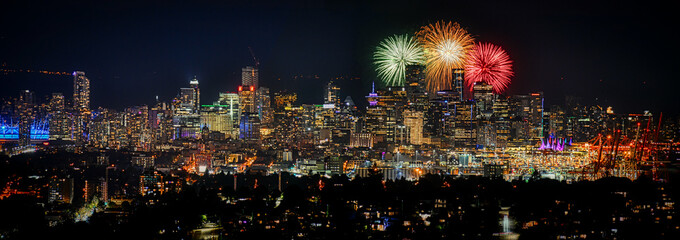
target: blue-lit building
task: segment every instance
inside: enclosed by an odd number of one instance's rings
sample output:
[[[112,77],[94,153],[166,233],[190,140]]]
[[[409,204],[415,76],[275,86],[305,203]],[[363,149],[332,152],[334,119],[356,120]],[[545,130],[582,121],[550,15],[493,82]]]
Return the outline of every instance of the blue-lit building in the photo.
[[[30,137],[31,141],[45,141],[49,140],[49,123],[45,120],[35,120],[30,126]],[[0,120],[0,141],[19,141],[19,132],[20,128],[18,123],[3,121],[5,120]]]

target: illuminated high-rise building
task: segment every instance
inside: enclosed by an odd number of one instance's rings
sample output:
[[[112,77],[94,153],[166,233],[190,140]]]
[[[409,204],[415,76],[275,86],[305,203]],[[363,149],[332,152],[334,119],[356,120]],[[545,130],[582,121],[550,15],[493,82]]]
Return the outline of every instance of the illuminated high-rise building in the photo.
[[[231,92],[224,92],[219,94],[218,101],[213,104],[215,105],[219,105],[221,111],[229,117],[228,121],[232,123],[231,128],[233,132],[225,133],[231,136],[238,136],[238,131],[241,111],[240,106],[239,94]]]
[[[260,141],[260,120],[256,112],[243,112],[241,115],[239,130],[239,138],[252,143],[256,143]]]
[[[509,118],[513,120],[510,123],[510,134],[513,141],[517,143],[520,143],[529,139],[532,138],[531,133],[531,124],[530,120],[531,110],[531,95],[514,95],[509,99],[508,106],[509,114]]]
[[[252,142],[256,142],[260,140],[260,120],[257,109],[257,100],[256,95],[255,86],[239,86],[239,106],[241,111],[240,115],[239,126],[239,139],[240,139]]]
[[[454,142],[454,146],[458,148],[472,148],[476,147],[477,142],[477,128],[474,114],[476,111],[475,109],[476,105],[473,100],[469,100],[455,104],[455,119]]]
[[[74,78],[73,97],[74,125],[73,123],[73,137],[77,144],[84,144],[88,140],[87,124],[89,123],[90,115],[90,80],[86,77],[84,72],[80,71],[75,71],[73,74]]]
[[[18,112],[20,117],[19,128],[18,135],[19,133],[19,146],[26,146],[30,145],[31,137],[31,127],[35,120],[34,103],[34,93],[29,90],[22,90],[17,107]]]
[[[498,96],[494,102],[493,107],[493,121],[496,132],[496,147],[506,147],[508,141],[510,136],[510,126],[509,103],[509,99],[506,97]]]
[[[388,87],[384,90],[379,90],[376,94],[375,89],[366,97],[369,102],[369,105],[366,110],[365,126],[364,130],[374,135],[376,143],[380,143],[383,142],[389,145],[386,147],[394,146],[388,144],[393,144],[401,142],[397,140],[405,140],[405,138],[397,138],[404,135],[400,128],[404,131],[403,120],[403,114],[406,104],[406,91],[404,87]]]
[[[242,69],[242,85],[245,86],[253,86],[255,90],[259,87],[259,71],[257,67],[247,66],[243,68]]]
[[[111,127],[110,122],[108,118],[109,113],[105,110],[101,110],[99,111],[94,111],[95,113],[93,118],[90,122],[88,127],[89,133],[89,146],[100,148],[108,147],[108,140],[111,133]]]
[[[410,65],[406,67],[406,89],[408,105],[408,108],[416,111],[427,112],[428,105],[428,93],[426,89],[425,74],[425,67],[422,65]]]
[[[179,98],[178,96],[179,104],[178,109],[175,108],[176,114],[195,114],[199,112],[200,108],[200,95],[199,82],[195,76],[190,82],[190,88],[180,88]]]
[[[375,86],[373,82],[372,90],[366,98],[369,104],[366,108],[365,121],[364,128],[363,130],[369,133],[374,137],[374,141],[379,142],[383,142],[384,137],[386,133],[385,132],[381,125],[385,118],[386,113],[384,108],[378,105],[379,100],[380,96],[378,94],[375,90]]]
[[[465,88],[464,83],[464,69],[454,69],[452,77],[453,77],[452,82],[453,80],[453,89],[456,93],[456,98],[457,101],[461,101],[465,100],[463,93]]]
[[[455,107],[458,102],[459,97],[459,93],[453,90],[441,90],[436,92],[434,98],[429,101],[429,108],[426,117],[427,121],[424,123],[425,133],[431,136],[450,138],[454,137],[455,115]]]
[[[233,124],[231,120],[231,117],[225,109],[221,107],[213,105],[207,105],[200,113],[201,127],[207,127],[210,131],[223,133],[226,135],[232,135],[233,131]]]
[[[179,103],[179,107],[180,108],[176,109],[176,114],[190,114],[194,112],[194,109],[193,109],[195,105],[193,95],[194,97],[194,89],[192,88],[180,88],[179,99],[178,97]]]
[[[200,94],[199,83],[196,77],[190,80],[190,88],[180,88],[180,92],[178,97],[173,103],[174,114],[172,117],[172,124],[175,131],[174,138],[196,138],[201,130],[200,111]]]
[[[530,93],[530,104],[529,117],[529,121],[531,125],[531,137],[535,139],[541,138],[543,137],[544,119],[543,113],[544,109],[544,103],[543,92],[536,93]]]
[[[52,93],[49,103],[48,118],[49,116],[49,124],[50,140],[71,140],[70,125],[69,116],[65,109],[65,99],[62,93]]]
[[[408,133],[408,143],[415,145],[421,145],[423,142],[423,116],[424,116],[423,112],[419,111],[405,110],[404,113],[404,125],[406,126]]]
[[[148,106],[144,105],[140,106],[130,107],[125,110],[125,123],[124,123],[128,138],[129,142],[129,146],[131,149],[142,150],[149,150],[150,145],[151,141],[150,132],[148,121],[149,117],[149,111]]]
[[[380,96],[378,105],[384,107],[386,112],[386,117],[383,126],[386,130],[387,135],[385,140],[389,143],[395,143],[397,135],[397,126],[403,124],[403,112],[405,108],[406,104],[406,92],[404,87],[387,87],[386,90],[379,91]]]
[[[542,136],[546,137],[550,135],[555,136],[559,138],[566,138],[565,116],[565,112],[560,106],[554,105],[550,107],[551,111],[551,114],[544,113],[544,118],[549,117],[547,121],[544,120],[544,130],[543,128],[544,135]]]
[[[269,88],[261,87],[256,90],[257,105],[257,109],[261,122],[262,126],[270,126],[273,122],[273,112],[271,106],[271,98]]]
[[[493,108],[493,103],[494,97],[493,90],[493,86],[484,82],[478,82],[473,84],[473,98],[477,105],[477,110],[480,114],[480,116],[488,119],[491,116]]]
[[[474,114],[477,121],[477,144],[484,147],[496,147],[496,131],[495,127],[492,123],[493,105],[494,100],[493,87],[485,82],[476,82],[473,86],[472,96],[476,105],[475,107],[476,111]]]
[[[340,88],[332,81],[331,81],[325,86],[324,91],[324,104],[334,104],[339,105],[340,103],[339,92]]]
[[[90,111],[90,80],[86,77],[84,72],[80,71],[73,72],[74,79],[73,108],[77,111]]]
[[[239,105],[241,113],[255,113],[257,112],[257,108],[255,94],[255,87],[253,86],[239,86],[238,91],[239,89],[238,95],[239,93]]]
[[[200,109],[200,94],[199,83],[195,75],[194,77],[191,81],[190,79],[190,85],[193,90],[191,97],[192,99],[193,107],[192,105],[193,113],[198,113]]]

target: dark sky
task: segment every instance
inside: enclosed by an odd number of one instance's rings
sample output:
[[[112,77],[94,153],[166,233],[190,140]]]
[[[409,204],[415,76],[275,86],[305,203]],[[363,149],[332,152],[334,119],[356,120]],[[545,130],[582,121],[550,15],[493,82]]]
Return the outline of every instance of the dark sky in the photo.
[[[203,105],[216,100],[218,91],[235,91],[240,82],[240,67],[254,64],[247,47],[251,47],[261,63],[260,85],[276,90],[286,88],[299,91],[304,103],[321,102],[321,85],[329,79],[342,76],[360,78],[340,81],[343,95],[352,95],[356,102],[362,102],[376,76],[371,63],[372,51],[380,40],[394,34],[412,33],[421,26],[438,20],[457,21],[479,41],[495,43],[506,49],[515,63],[516,74],[507,94],[524,94],[535,91],[544,91],[548,104],[563,104],[565,94],[581,96],[585,102],[613,106],[616,112],[663,111],[672,114],[680,113],[677,73],[678,65],[677,26],[673,24],[674,7],[661,1],[603,1],[596,3],[589,1],[528,2],[506,1],[307,1],[285,4],[279,2],[243,1],[231,3],[176,1],[93,3],[50,1],[46,2],[5,0],[0,2],[0,63],[3,69],[26,69],[60,71],[83,70],[91,80],[92,105],[115,108],[152,103],[157,94],[164,102],[175,96],[180,87],[186,87],[190,78],[196,75],[201,85]],[[26,73],[1,75],[0,96],[18,96],[20,89],[32,89],[40,96],[59,91],[72,96],[72,78]],[[319,79],[293,80],[294,75],[318,75]]]

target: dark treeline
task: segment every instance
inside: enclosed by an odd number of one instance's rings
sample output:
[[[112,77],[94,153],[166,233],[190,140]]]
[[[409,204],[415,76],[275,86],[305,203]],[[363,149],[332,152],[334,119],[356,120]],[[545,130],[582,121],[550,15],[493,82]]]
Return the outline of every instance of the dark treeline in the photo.
[[[509,182],[478,177],[462,178],[426,174],[417,183],[404,180],[384,181],[377,171],[369,177],[350,179],[342,175],[327,178],[316,175],[297,177],[282,172],[280,179],[283,192],[279,190],[279,174],[268,176],[245,174],[235,176],[221,174],[201,177],[178,193],[139,197],[119,208],[125,215],[114,215],[105,211],[95,213],[88,222],[67,223],[51,228],[46,227],[43,213],[39,206],[26,199],[7,199],[0,202],[0,210],[6,214],[0,225],[4,229],[11,225],[20,230],[11,236],[19,238],[90,238],[94,236],[105,239],[189,239],[197,234],[191,230],[211,225],[223,239],[501,239],[519,233],[519,239],[677,239],[680,216],[672,206],[678,194],[675,184],[654,182],[644,176],[634,181],[623,178],[606,178],[595,181],[584,181],[570,184],[548,179]],[[503,229],[503,214],[509,214],[508,227]],[[234,178],[238,183],[234,191]],[[19,216],[8,220],[6,216]]]

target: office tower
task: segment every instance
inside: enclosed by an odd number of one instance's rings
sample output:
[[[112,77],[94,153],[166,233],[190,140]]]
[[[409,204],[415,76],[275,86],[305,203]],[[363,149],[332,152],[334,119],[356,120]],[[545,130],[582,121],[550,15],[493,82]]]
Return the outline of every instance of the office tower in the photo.
[[[530,93],[530,98],[529,121],[531,125],[531,138],[538,139],[543,137],[543,131],[544,126],[543,119],[544,103],[543,92],[539,92],[537,93]]]
[[[34,93],[29,90],[20,91],[22,92],[19,99],[19,105],[18,103],[17,108],[19,115],[19,133],[18,131],[19,139],[19,146],[26,146],[30,145],[31,137],[31,128],[35,120],[34,103]]]
[[[427,120],[424,124],[425,131],[428,135],[449,138],[453,138],[454,134],[455,118],[455,107],[459,98],[459,93],[453,90],[441,90],[435,93],[437,94],[430,101],[430,105],[425,117]]]
[[[201,126],[206,127],[212,132],[218,132],[223,133],[226,135],[232,135],[233,131],[233,124],[230,116],[227,110],[218,106],[212,105],[208,105],[200,114]]]
[[[548,136],[552,136],[558,138],[566,138],[565,123],[565,112],[560,106],[554,105],[550,107],[551,110],[550,114],[544,113],[544,122],[545,126],[543,130],[543,136],[547,138]],[[546,117],[548,118],[546,122]]]
[[[87,142],[88,137],[87,126],[89,122],[90,114],[90,82],[83,71],[75,71],[73,74],[74,78],[73,97],[74,124],[73,125],[73,138],[76,142],[76,144],[81,145]]]
[[[404,110],[404,124],[408,132],[408,143],[415,145],[421,145],[423,142],[423,119],[424,115],[422,111]]]
[[[194,77],[190,82],[190,87],[186,88],[180,88],[180,92],[177,101],[178,106],[174,109],[176,114],[197,114],[200,110],[200,92],[198,80]]]
[[[247,66],[243,68],[242,69],[242,85],[245,86],[251,86],[256,90],[259,86],[259,72],[257,67]]]
[[[508,141],[510,137],[510,125],[509,104],[509,100],[507,97],[497,96],[497,98],[494,102],[493,107],[493,122],[496,132],[496,147],[506,147]]]
[[[199,83],[196,77],[190,80],[190,87],[186,88],[180,88],[180,92],[176,102],[175,103],[176,107],[175,108],[175,114],[185,115],[188,114],[197,114],[200,110],[200,94]]]
[[[270,126],[273,122],[273,112],[271,106],[271,98],[269,88],[261,87],[256,89],[257,109],[258,115],[260,119],[263,126]]]
[[[225,92],[223,93],[219,93],[218,103],[214,105],[220,105],[223,112],[224,110],[229,117],[229,120],[232,124],[231,128],[233,132],[227,133],[234,138],[239,135],[238,131],[241,111],[240,106],[240,102],[239,93]]]
[[[405,108],[406,104],[406,93],[405,88],[401,87],[389,87],[385,90],[378,91],[380,96],[379,100],[378,105],[385,109],[386,117],[381,125],[386,131],[386,137],[385,139],[387,143],[397,143],[397,128],[399,125],[403,125],[403,112]]]
[[[334,113],[335,120],[334,118],[333,134],[333,143],[340,143],[345,145],[350,144],[351,138],[351,133],[360,131],[361,130],[356,128],[358,119],[357,110],[353,100],[350,96],[347,96],[339,108],[339,111],[336,107],[336,111]]]
[[[476,104],[473,100],[468,100],[455,104],[455,117],[454,140],[454,144],[456,148],[476,148],[477,135],[476,116],[474,116]]]
[[[199,114],[192,114],[190,115],[177,115],[173,116],[173,126],[175,129],[175,139],[180,138],[197,138],[201,130],[201,123]]]
[[[195,112],[194,110],[195,104],[194,99],[194,95],[195,89],[193,88],[180,88],[179,103],[179,108],[176,114],[190,114]]]
[[[428,94],[426,89],[425,74],[425,66],[421,65],[410,65],[406,67],[406,87],[405,85],[407,97],[408,108],[416,111],[427,112],[429,104]]]
[[[509,117],[512,121],[510,123],[510,136],[514,142],[519,143],[523,142],[531,138],[531,125],[530,120],[531,104],[531,100],[529,95],[513,95],[509,100],[508,104],[509,112]]]
[[[241,113],[241,114],[246,113],[256,113],[257,111],[256,107],[255,88],[254,86],[239,86],[238,91],[239,89],[238,95],[239,93],[239,105]]]
[[[253,143],[259,142],[260,138],[260,120],[256,112],[243,112],[241,115],[239,130],[240,131],[239,136],[240,139]]]
[[[461,101],[465,100],[464,95],[463,95],[465,87],[464,82],[464,69],[454,69],[452,77],[453,85],[452,83],[453,89],[456,93],[456,101]]]
[[[195,75],[194,78],[190,81],[190,85],[193,90],[192,94],[191,96],[193,105],[192,108],[192,113],[198,113],[200,110],[200,94],[199,83]]]
[[[480,113],[480,117],[486,118],[486,119],[490,118],[492,113],[494,96],[493,91],[493,86],[488,84],[484,82],[478,82],[473,84],[473,98],[477,105],[477,111]]]
[[[172,117],[172,124],[175,131],[174,134],[174,138],[196,138],[201,130],[200,119],[200,92],[198,80],[195,76],[189,83],[191,87],[187,88],[181,88],[180,93],[177,99],[173,101],[173,106],[174,114]]]
[[[494,101],[493,86],[483,82],[476,82],[473,86],[472,96],[476,105],[475,107],[476,111],[474,115],[477,122],[477,144],[484,147],[496,147],[496,130],[492,124],[493,104]]]
[[[339,105],[340,103],[339,92],[340,88],[332,81],[331,81],[325,85],[324,90],[324,104],[332,104]]]

